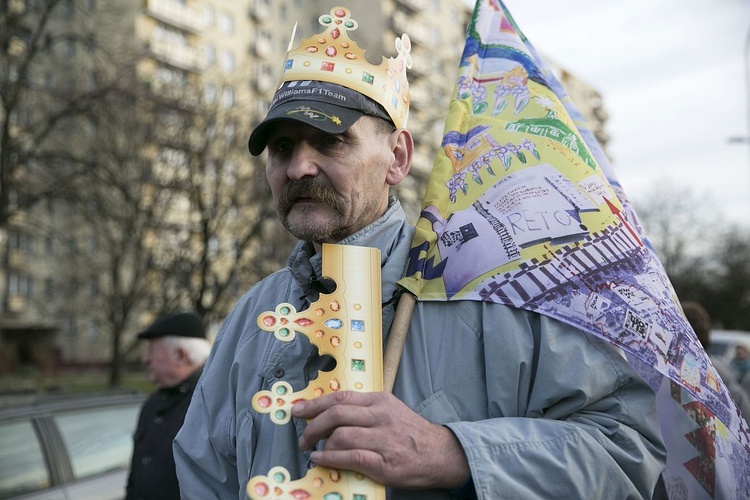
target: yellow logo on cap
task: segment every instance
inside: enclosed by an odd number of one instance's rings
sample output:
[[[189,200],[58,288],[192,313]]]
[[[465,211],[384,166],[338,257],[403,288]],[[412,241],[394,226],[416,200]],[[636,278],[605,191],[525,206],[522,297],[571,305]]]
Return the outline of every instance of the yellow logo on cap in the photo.
[[[342,122],[338,116],[334,115],[329,115],[317,109],[312,108],[309,106],[297,106],[299,107],[290,110],[285,113],[287,115],[303,114],[304,115],[312,120],[321,121],[328,119],[332,121],[335,125],[340,126]]]

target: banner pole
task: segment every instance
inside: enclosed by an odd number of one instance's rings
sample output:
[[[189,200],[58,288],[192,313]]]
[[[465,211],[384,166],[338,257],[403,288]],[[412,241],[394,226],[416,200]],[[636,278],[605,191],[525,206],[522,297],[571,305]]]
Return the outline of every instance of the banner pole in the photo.
[[[405,291],[400,297],[391,329],[388,338],[384,354],[383,372],[384,380],[383,390],[387,392],[392,392],[409,326],[414,307],[417,301],[415,296]]]

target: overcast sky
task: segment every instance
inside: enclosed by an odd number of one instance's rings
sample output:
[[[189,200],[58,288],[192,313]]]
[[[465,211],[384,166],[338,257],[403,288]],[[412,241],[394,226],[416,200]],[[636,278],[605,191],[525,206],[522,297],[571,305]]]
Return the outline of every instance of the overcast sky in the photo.
[[[638,199],[639,194],[656,184],[687,188],[733,221],[750,225],[750,142],[732,145],[728,138],[750,136],[747,73],[744,57],[750,24],[750,0],[503,0],[519,27],[543,56],[550,58],[602,93],[605,106],[610,115],[606,129],[612,138],[608,148],[616,175],[631,199]]]

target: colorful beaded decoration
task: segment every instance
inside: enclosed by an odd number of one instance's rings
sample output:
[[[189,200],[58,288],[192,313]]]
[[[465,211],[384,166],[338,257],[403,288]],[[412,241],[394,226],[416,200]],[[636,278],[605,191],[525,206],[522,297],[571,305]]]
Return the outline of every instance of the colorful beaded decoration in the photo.
[[[269,415],[272,422],[279,425],[287,424],[291,418],[291,408],[298,401],[307,400],[340,390],[368,392],[383,390],[382,323],[380,266],[380,253],[378,249],[361,247],[323,244],[322,272],[324,276],[333,280],[338,287],[331,294],[323,294],[306,311],[298,312],[291,304],[283,303],[278,305],[275,310],[262,313],[257,320],[258,326],[265,331],[272,332],[280,342],[293,342],[298,332],[306,337],[319,349],[319,354],[333,357],[336,362],[335,368],[328,372],[319,372],[306,388],[295,392],[286,381],[275,382],[270,389],[256,393],[252,400],[252,407],[256,412]],[[328,500],[342,499],[372,500],[385,498],[385,490],[383,486],[358,473],[317,466],[303,478],[291,482],[288,470],[282,467],[274,467],[267,476],[254,476],[247,485],[247,493],[253,500],[316,498]]]

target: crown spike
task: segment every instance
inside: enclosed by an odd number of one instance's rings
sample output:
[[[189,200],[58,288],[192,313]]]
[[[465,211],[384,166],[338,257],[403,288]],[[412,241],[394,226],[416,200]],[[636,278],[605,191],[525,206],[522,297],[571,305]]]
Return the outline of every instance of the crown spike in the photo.
[[[349,9],[339,6],[331,9],[329,13],[321,15],[318,20],[325,28],[323,32],[301,40],[300,44],[293,51],[290,44],[279,83],[279,87],[285,82],[299,80],[317,80],[338,84],[354,90],[374,100],[383,106],[397,128],[405,127],[409,113],[410,96],[406,70],[412,67],[410,38],[405,34],[395,40],[397,54],[395,58],[386,59],[384,56],[380,65],[372,65],[364,59],[364,51],[349,36],[349,32],[357,29],[358,23],[352,18]]]
[[[293,43],[296,35],[296,32],[298,24],[299,23],[295,22],[288,45],[287,52],[291,51],[293,47]]]

